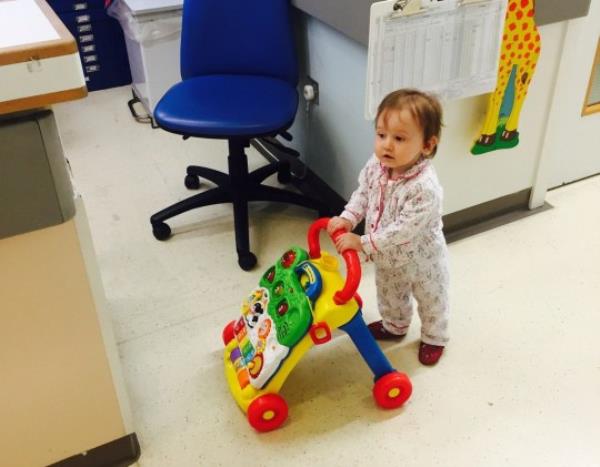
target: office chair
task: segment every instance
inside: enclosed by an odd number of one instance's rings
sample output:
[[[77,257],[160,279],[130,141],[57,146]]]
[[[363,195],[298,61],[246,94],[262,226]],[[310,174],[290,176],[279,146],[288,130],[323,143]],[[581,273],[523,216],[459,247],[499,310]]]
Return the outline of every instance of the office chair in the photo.
[[[151,216],[153,235],[161,241],[170,237],[172,229],[163,221],[194,208],[223,203],[233,203],[236,244],[239,266],[245,270],[253,269],[257,259],[249,248],[248,201],[274,201],[294,204],[326,212],[321,203],[304,195],[260,184],[269,176],[277,173],[280,183],[290,182],[291,178],[289,162],[273,162],[250,173],[245,149],[252,139],[287,134],[286,130],[292,125],[298,105],[296,86],[298,81],[297,61],[294,52],[288,0],[264,0],[253,2],[238,0],[184,0],[181,45],[181,69],[182,81],[171,87],[155,107],[154,116],[158,125],[167,131],[189,137],[228,139],[228,174],[204,167],[188,166],[184,185],[192,190],[200,187],[199,176],[214,183],[216,187],[176,203]]]

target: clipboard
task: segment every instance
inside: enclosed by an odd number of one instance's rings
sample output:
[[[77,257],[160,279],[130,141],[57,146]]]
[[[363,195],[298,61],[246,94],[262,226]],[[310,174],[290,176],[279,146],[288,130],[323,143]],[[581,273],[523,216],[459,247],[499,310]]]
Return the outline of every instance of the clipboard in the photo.
[[[496,88],[497,71],[507,4],[507,0],[386,0],[371,4],[365,100],[365,118],[373,121],[380,101],[391,91],[402,88],[416,88],[436,95],[443,100],[459,99],[490,92]]]

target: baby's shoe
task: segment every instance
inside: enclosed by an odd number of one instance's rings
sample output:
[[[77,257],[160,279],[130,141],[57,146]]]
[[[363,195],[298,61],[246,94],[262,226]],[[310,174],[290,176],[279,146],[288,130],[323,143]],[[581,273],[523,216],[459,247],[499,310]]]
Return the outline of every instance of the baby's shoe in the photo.
[[[421,342],[420,344],[418,357],[420,362],[424,365],[433,365],[437,363],[441,357],[444,350],[444,346],[440,346],[428,344]]]
[[[406,334],[396,334],[392,333],[385,329],[381,320],[379,321],[373,322],[368,325],[369,330],[373,336],[377,340],[400,340],[405,337]]]

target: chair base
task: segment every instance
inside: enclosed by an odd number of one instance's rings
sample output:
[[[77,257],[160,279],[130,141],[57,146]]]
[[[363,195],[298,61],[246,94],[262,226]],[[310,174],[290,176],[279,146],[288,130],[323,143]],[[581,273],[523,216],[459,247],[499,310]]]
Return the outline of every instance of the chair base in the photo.
[[[224,203],[232,203],[234,211],[234,222],[238,263],[243,270],[251,270],[257,261],[249,246],[248,202],[257,201],[267,201],[287,203],[317,210],[320,215],[327,215],[329,210],[322,202],[300,194],[261,184],[268,177],[277,173],[279,181],[285,183],[291,179],[289,162],[272,163],[249,173],[248,163],[244,148],[250,144],[248,140],[231,139],[229,143],[229,154],[228,158],[229,174],[199,166],[188,166],[185,182],[186,187],[194,189],[199,187],[198,177],[211,181],[216,187],[178,202],[152,215],[150,219],[155,237],[159,240],[167,240],[171,235],[171,229],[165,221],[175,216],[199,207]]]

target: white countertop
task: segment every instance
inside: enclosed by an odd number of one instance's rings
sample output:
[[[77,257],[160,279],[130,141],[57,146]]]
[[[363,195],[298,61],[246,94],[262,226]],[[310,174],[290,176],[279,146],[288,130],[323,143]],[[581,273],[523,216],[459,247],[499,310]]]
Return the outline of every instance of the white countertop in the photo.
[[[59,39],[59,34],[42,11],[34,0],[2,0],[0,3],[0,49],[4,48],[13,47]]]

